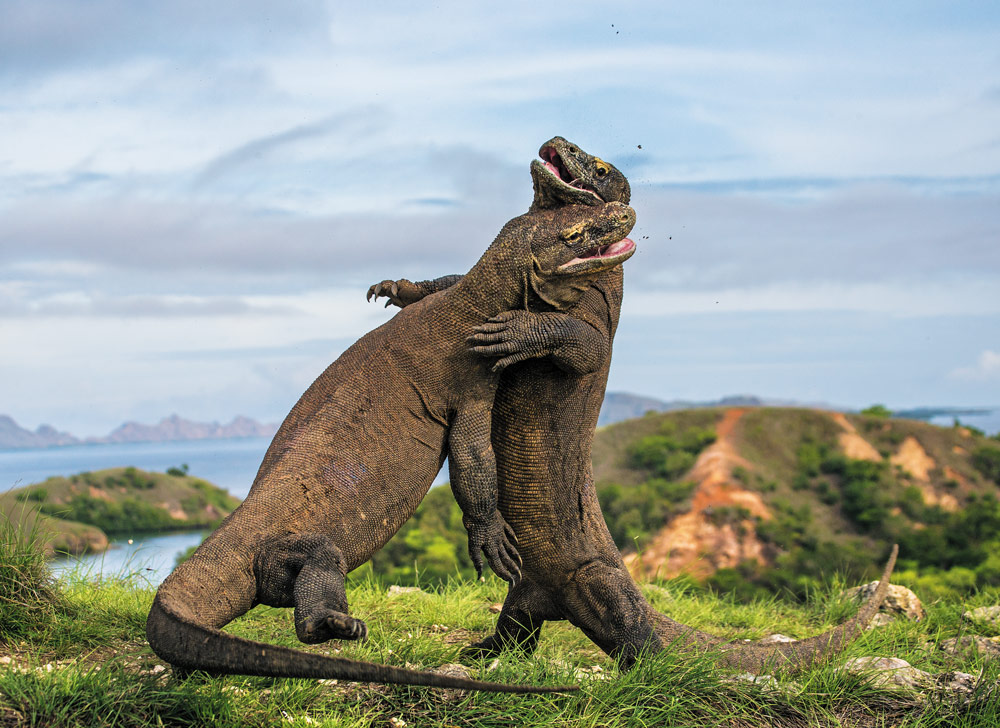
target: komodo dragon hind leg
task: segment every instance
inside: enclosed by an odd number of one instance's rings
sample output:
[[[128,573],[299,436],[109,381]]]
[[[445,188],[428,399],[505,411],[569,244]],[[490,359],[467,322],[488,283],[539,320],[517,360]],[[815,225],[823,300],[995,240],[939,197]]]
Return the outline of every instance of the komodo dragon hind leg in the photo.
[[[660,650],[661,645],[648,614],[646,601],[626,570],[597,561],[592,561],[579,568],[564,588],[561,596],[568,619],[603,650],[616,659],[621,670],[629,670],[642,652]]]
[[[544,621],[565,619],[547,592],[528,578],[524,578],[514,586],[510,587],[497,623],[494,634],[479,642],[469,645],[462,650],[462,658],[483,658],[496,656],[505,650],[516,649],[531,655],[536,648]]]
[[[345,587],[345,561],[340,551],[329,537],[320,534],[304,533],[289,536],[266,544],[259,553],[255,565],[258,588],[258,601],[269,606],[294,607],[294,620],[297,637],[302,642],[312,644],[324,642],[331,639],[364,640],[367,636],[367,624],[349,615]]]

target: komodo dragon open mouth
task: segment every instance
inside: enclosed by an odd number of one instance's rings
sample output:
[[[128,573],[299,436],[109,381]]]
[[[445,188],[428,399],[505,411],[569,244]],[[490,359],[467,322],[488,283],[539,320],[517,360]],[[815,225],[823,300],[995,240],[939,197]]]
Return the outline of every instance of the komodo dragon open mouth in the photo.
[[[588,192],[602,202],[605,202],[595,191],[584,186],[582,182],[573,174],[565,162],[554,147],[550,146],[546,146],[540,150],[539,155],[543,161],[543,167],[560,182],[564,185]]]
[[[614,243],[607,244],[592,248],[583,253],[579,256],[561,265],[556,269],[557,273],[565,274],[578,272],[596,267],[612,267],[625,261],[635,252],[636,246],[633,240],[626,237]]]

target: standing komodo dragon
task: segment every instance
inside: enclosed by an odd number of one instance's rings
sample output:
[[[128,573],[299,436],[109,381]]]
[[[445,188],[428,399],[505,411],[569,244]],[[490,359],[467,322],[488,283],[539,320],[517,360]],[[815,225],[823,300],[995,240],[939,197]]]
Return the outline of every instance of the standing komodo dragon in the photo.
[[[485,356],[500,356],[496,368],[533,358],[503,372],[493,412],[493,446],[497,461],[500,509],[516,535],[526,577],[510,588],[493,635],[466,649],[467,654],[491,656],[510,646],[534,651],[544,620],[567,619],[627,669],[642,649],[653,650],[672,643],[720,650],[722,663],[741,670],[759,671],[767,665],[801,667],[839,650],[868,623],[885,597],[896,553],[894,549],[875,593],[853,619],[821,635],[797,642],[769,644],[733,643],[686,626],[659,613],[647,603],[628,572],[603,519],[592,477],[591,446],[609,372],[612,340],[617,326],[623,293],[621,266],[604,272],[573,308],[564,313],[507,312],[477,330],[473,350]],[[568,202],[600,205],[612,199],[628,204],[631,190],[625,177],[612,166],[558,136],[543,145],[531,168],[535,193],[532,211]],[[460,281],[461,276],[448,276],[431,281],[383,281],[368,292],[390,296],[390,302],[403,306]]]
[[[499,377],[487,360],[467,350],[466,336],[477,326],[509,308],[527,308],[540,291],[571,304],[603,270],[620,265],[636,248],[626,236],[636,220],[632,208],[616,202],[599,207],[574,206],[536,212],[512,219],[461,283],[406,309],[358,341],[318,377],[287,416],[269,448],[247,498],[159,588],[146,623],[149,643],[158,655],[180,669],[284,677],[311,677],[518,692],[542,692],[556,689],[500,685],[323,656],[252,642],[221,632],[220,628],[258,604],[294,608],[295,633],[302,642],[363,638],[368,630],[362,621],[348,615],[344,575],[365,562],[401,527],[424,497],[447,453],[454,492],[463,512],[472,558],[480,570],[483,550],[495,572],[513,582],[519,577],[518,558],[508,528],[497,511],[496,472],[490,442],[490,414]]]

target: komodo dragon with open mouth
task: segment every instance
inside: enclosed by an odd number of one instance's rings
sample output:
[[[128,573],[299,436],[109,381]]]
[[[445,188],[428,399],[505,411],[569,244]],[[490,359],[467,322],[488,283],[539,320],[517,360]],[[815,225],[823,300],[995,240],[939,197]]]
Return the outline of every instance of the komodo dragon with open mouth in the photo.
[[[896,555],[895,546],[876,591],[852,619],[819,636],[794,642],[770,644],[736,643],[690,628],[657,612],[645,600],[625,566],[604,521],[593,482],[591,447],[609,373],[612,340],[618,323],[623,292],[621,266],[605,271],[567,313],[507,312],[477,329],[471,350],[497,359],[495,367],[504,371],[494,405],[492,441],[498,467],[499,508],[516,535],[526,577],[511,586],[493,635],[466,649],[466,654],[491,657],[509,646],[534,651],[544,620],[568,619],[627,670],[641,650],[655,650],[671,644],[719,650],[722,663],[740,670],[759,671],[768,666],[802,667],[838,651],[868,623],[885,597]],[[543,145],[531,168],[535,193],[531,210],[567,203],[602,205],[611,200],[629,203],[629,183],[617,169],[558,136]],[[390,303],[403,306],[460,281],[461,276],[447,276],[431,281],[386,280],[369,289],[369,295],[388,295]]]
[[[355,343],[320,375],[289,413],[270,445],[247,498],[159,588],[147,620],[147,639],[157,655],[180,669],[281,677],[310,677],[513,692],[549,692],[566,688],[503,685],[322,656],[250,641],[221,632],[220,628],[258,604],[294,608],[295,633],[305,643],[365,637],[366,623],[348,615],[344,576],[367,560],[410,518],[448,455],[455,495],[463,510],[472,556],[480,570],[483,549],[493,570],[510,582],[519,578],[518,557],[510,532],[497,510],[496,473],[490,441],[490,414],[499,377],[487,360],[468,350],[465,338],[477,325],[508,309],[537,307],[542,299],[572,304],[596,276],[629,258],[636,247],[626,236],[636,221],[632,208],[614,201],[602,206],[571,206],[525,214],[508,222],[483,256],[461,282],[406,309]]]

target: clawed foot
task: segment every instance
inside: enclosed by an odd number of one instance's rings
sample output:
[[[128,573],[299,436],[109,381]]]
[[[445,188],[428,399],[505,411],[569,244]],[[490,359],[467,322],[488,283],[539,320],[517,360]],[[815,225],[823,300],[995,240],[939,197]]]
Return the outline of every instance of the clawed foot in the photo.
[[[366,641],[368,633],[366,622],[342,613],[334,612],[322,617],[305,619],[301,625],[297,625],[297,634],[300,641],[309,644],[316,644],[335,639]]]
[[[406,279],[394,280],[385,280],[369,287],[366,297],[368,301],[376,300],[381,296],[388,297],[385,306],[387,308],[391,305],[395,305],[401,308],[420,300],[424,294],[415,284]]]
[[[483,565],[482,555],[485,554],[488,562],[493,571],[504,580],[514,584],[520,582],[522,561],[516,547],[517,540],[513,530],[502,517],[499,512],[495,512],[492,519],[481,521],[466,521],[464,525],[468,533],[469,553],[478,575],[482,577]]]
[[[470,661],[486,659],[499,656],[503,651],[503,646],[499,640],[495,639],[495,634],[479,642],[470,644],[462,648],[459,654],[460,659]]]
[[[466,339],[471,351],[479,355],[489,357],[500,357],[493,365],[492,370],[498,372],[513,364],[532,358],[542,356],[548,353],[546,345],[546,333],[540,325],[536,314],[524,311],[506,311],[477,326],[471,336]]]

